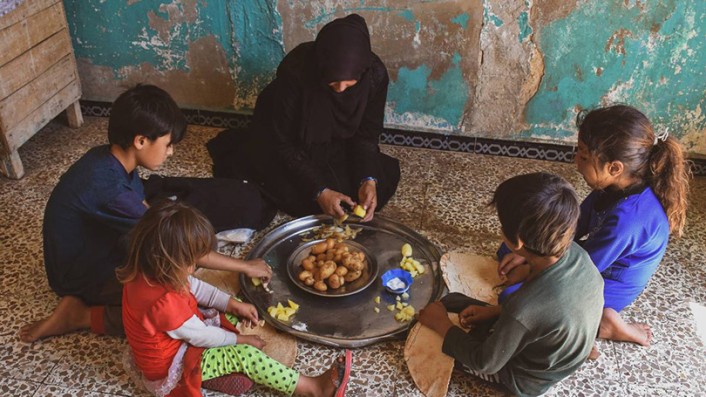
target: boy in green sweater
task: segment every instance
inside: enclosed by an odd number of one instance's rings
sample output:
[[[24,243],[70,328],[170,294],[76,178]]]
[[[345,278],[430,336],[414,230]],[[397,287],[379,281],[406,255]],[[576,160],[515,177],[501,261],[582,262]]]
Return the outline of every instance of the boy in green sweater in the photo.
[[[587,253],[573,241],[579,213],[579,201],[571,185],[559,176],[545,173],[534,173],[511,178],[500,184],[496,190],[491,204],[496,207],[505,244],[514,252],[524,257],[529,265],[508,277],[513,281],[524,280],[524,284],[500,306],[469,306],[459,313],[462,326],[480,325],[468,333],[450,323],[446,309],[441,302],[433,302],[420,311],[418,318],[421,323],[441,335],[445,339],[441,350],[461,364],[465,371],[492,382],[500,383],[519,396],[531,396],[543,394],[554,384],[574,372],[588,357],[596,337],[603,307],[603,280]]]

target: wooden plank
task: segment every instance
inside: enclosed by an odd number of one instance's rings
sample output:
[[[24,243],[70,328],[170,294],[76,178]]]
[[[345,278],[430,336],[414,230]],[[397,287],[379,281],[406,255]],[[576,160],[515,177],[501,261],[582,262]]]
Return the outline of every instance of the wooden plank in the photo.
[[[23,144],[51,120],[80,98],[81,92],[80,83],[77,78],[71,82],[33,112],[12,129],[4,133],[9,151],[14,151]]]
[[[71,42],[67,30],[63,29],[20,56],[0,67],[0,100],[4,99],[42,74],[58,61],[72,52]]]
[[[83,123],[83,118],[81,110],[79,101],[76,101],[67,107],[66,112],[68,121],[68,125],[72,128],[79,128]]]
[[[72,55],[68,55],[51,67],[44,73],[34,80],[6,98],[0,100],[0,131],[9,131],[28,115],[53,96],[70,82],[77,79],[75,62]]]
[[[16,150],[11,153],[7,155],[0,155],[0,172],[9,178],[14,179],[21,179],[24,175],[24,169],[18,152]]]
[[[63,9],[62,3],[58,2],[50,7],[31,16],[27,19],[21,21],[4,29],[0,30],[0,66],[5,64],[56,33],[60,30],[66,28],[67,24]],[[26,1],[22,4],[33,3],[33,1]],[[4,20],[3,16],[0,20]]]
[[[59,0],[24,0],[19,6],[9,13],[2,17],[0,17],[0,29],[4,29],[7,27],[26,19],[31,16],[57,3],[62,2]]]

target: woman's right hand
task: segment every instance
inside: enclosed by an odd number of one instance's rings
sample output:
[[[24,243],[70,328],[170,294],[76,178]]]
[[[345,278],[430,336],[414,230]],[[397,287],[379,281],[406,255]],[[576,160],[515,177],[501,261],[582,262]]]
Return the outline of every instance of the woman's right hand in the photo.
[[[348,196],[339,192],[326,188],[318,195],[317,202],[324,213],[335,218],[339,218],[344,215],[345,212],[341,206],[342,201],[346,203],[351,207],[355,206],[355,202]]]
[[[250,345],[258,349],[262,350],[266,343],[263,339],[256,335],[247,335],[239,334],[237,338],[238,338],[237,343],[240,344],[245,344]]]
[[[517,267],[521,265],[526,264],[526,259],[516,253],[510,252],[504,256],[498,265],[498,273],[503,279]]]

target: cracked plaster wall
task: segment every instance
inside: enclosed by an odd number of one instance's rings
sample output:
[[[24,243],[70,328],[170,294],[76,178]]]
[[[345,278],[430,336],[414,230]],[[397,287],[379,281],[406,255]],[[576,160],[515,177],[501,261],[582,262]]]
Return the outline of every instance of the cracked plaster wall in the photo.
[[[172,0],[166,3],[153,0],[64,0],[86,99],[111,101],[126,87],[138,82],[150,82],[166,88],[184,108],[250,112],[260,89],[270,81],[281,58],[300,42],[312,40],[319,28],[332,19],[355,11],[365,17],[370,27],[374,50],[388,66],[391,78],[385,122],[389,127],[504,139],[575,143],[576,135],[573,121],[578,110],[615,102],[631,103],[644,111],[659,128],[669,127],[693,155],[706,155],[706,54],[706,2],[671,0],[455,0],[372,0],[323,1],[285,0]]]

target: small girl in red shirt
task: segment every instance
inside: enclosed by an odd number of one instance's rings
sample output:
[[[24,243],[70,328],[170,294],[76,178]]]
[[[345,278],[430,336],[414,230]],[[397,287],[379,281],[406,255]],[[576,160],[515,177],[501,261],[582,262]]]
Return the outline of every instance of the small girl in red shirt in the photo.
[[[131,232],[129,255],[126,265],[117,270],[118,279],[124,284],[123,301],[123,319],[125,331],[132,354],[132,364],[142,375],[141,383],[155,396],[201,396],[201,386],[223,392],[233,392],[234,373],[243,373],[254,382],[271,387],[287,395],[293,394],[318,397],[343,396],[350,375],[351,353],[346,351],[345,359],[340,357],[329,370],[315,378],[302,375],[271,358],[260,350],[266,343],[255,335],[239,335],[235,327],[239,318],[251,326],[258,323],[258,313],[253,305],[236,300],[224,292],[192,276],[196,260],[210,252],[215,243],[215,234],[208,220],[196,210],[182,203],[165,201],[150,208]]]

